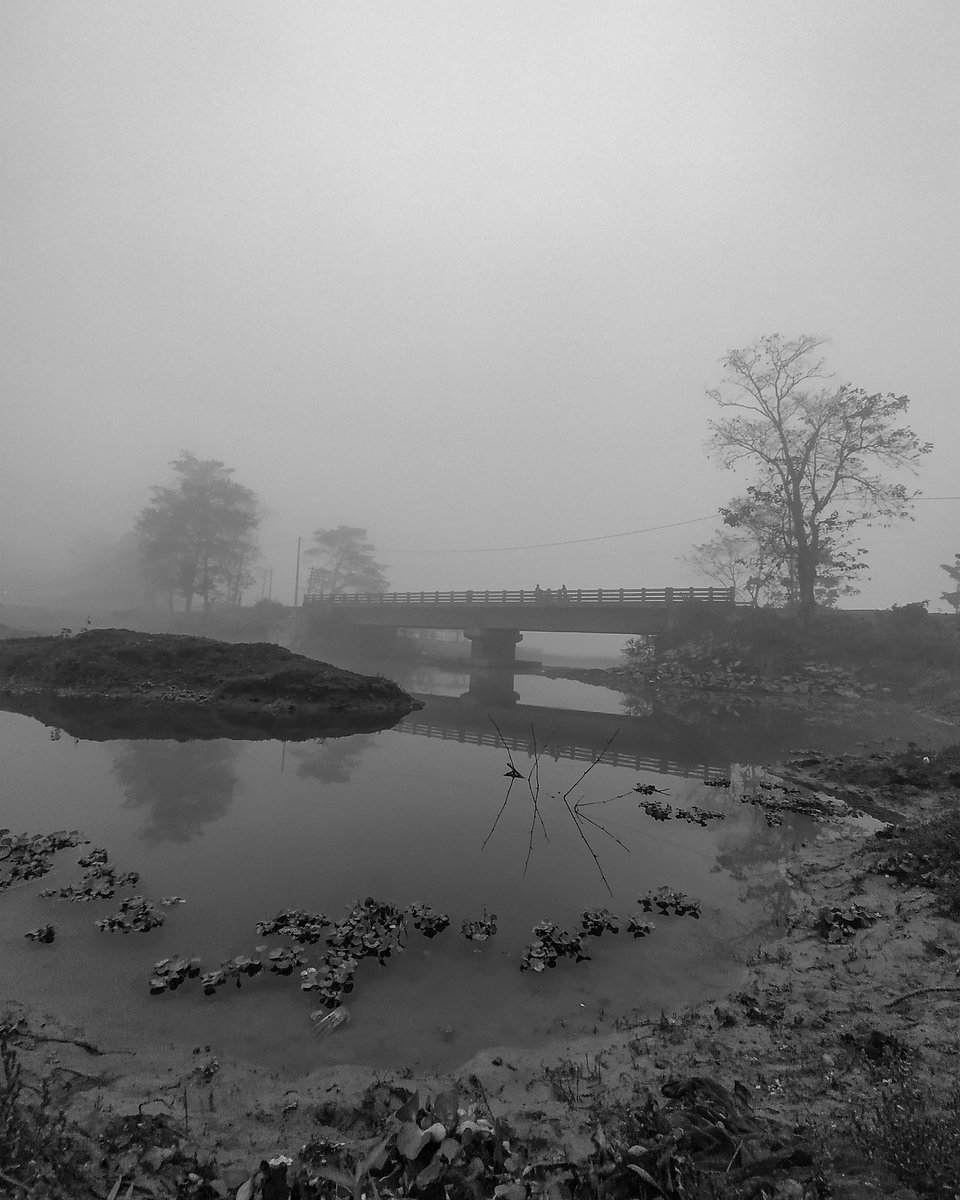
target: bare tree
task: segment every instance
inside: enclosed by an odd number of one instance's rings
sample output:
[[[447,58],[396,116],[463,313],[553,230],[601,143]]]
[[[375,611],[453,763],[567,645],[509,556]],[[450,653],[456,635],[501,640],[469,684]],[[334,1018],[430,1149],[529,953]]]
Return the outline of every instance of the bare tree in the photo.
[[[932,448],[930,443],[921,444],[911,427],[897,424],[911,402],[906,396],[871,394],[846,384],[830,385],[819,350],[825,339],[805,335],[789,342],[777,334],[764,337],[749,347],[731,351],[721,360],[727,371],[721,386],[708,393],[726,415],[711,423],[711,452],[728,469],[747,464],[757,472],[753,487],[766,503],[779,506],[785,519],[790,566],[801,611],[816,607],[818,582],[825,572],[824,549],[849,544],[852,530],[859,525],[909,517],[912,497],[903,484],[891,481],[884,473],[903,469],[916,470],[918,460]],[[833,575],[844,570],[843,560],[834,553]],[[846,564],[851,567],[861,557],[856,551]],[[737,525],[735,514],[725,516],[728,524]]]
[[[720,531],[709,541],[695,546],[682,560],[698,574],[734,590],[738,597],[746,596],[755,607],[759,602],[760,586],[757,567],[758,547],[756,540],[746,532],[731,533]]]

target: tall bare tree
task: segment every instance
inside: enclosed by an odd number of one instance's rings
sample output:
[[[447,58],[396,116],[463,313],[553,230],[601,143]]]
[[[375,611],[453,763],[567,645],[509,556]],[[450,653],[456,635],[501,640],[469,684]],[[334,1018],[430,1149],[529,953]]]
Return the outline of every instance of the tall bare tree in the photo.
[[[727,371],[721,385],[708,393],[725,414],[712,423],[711,453],[728,469],[746,465],[755,472],[753,487],[767,502],[779,506],[785,519],[790,568],[801,610],[810,610],[818,604],[817,588],[826,571],[824,550],[850,544],[856,526],[910,517],[912,496],[903,484],[889,479],[886,473],[906,469],[916,471],[919,459],[933,447],[920,441],[910,427],[898,424],[910,403],[906,395],[871,394],[847,384],[832,385],[818,352],[826,339],[805,335],[789,341],[775,333],[745,348],[729,351],[721,361]],[[843,563],[834,562],[829,570],[843,574]],[[847,565],[852,569],[861,556],[855,552]],[[728,524],[739,524],[734,513],[725,515]]]

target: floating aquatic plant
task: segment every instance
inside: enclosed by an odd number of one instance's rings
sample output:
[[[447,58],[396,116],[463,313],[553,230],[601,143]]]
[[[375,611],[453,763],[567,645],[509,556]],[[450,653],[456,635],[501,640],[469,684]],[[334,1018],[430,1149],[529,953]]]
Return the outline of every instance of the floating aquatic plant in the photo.
[[[201,967],[201,958],[186,959],[174,957],[167,957],[156,962],[150,980],[150,994],[160,994],[167,990],[174,991],[188,978],[195,978],[200,975]]]
[[[705,810],[693,805],[689,810],[677,809],[675,813],[676,818],[705,828],[711,820],[725,820],[725,813],[714,810]]]
[[[95,922],[102,933],[106,931],[128,933],[132,931],[145,933],[156,927],[162,926],[165,920],[164,915],[156,910],[153,904],[140,896],[131,896],[123,900],[117,913]]]
[[[284,909],[269,921],[257,922],[256,929],[261,936],[279,935],[289,937],[300,944],[315,944],[323,935],[323,930],[329,927],[331,923],[324,913],[313,913],[298,909]]]
[[[620,918],[605,908],[595,908],[584,910],[581,914],[581,929],[584,935],[601,936],[606,930],[615,934],[619,931]]]
[[[577,962],[588,960],[590,956],[584,952],[581,934],[573,935],[551,922],[544,922],[532,927],[536,940],[526,946],[521,954],[520,971],[530,970],[539,973],[548,968],[554,968],[559,958],[572,957]]]
[[[140,876],[137,871],[119,872],[102,860],[98,859],[86,865],[80,883],[65,886],[58,889],[46,889],[39,894],[44,898],[53,896],[74,902],[83,903],[95,900],[112,898],[118,889],[134,887],[138,884]]]
[[[644,912],[651,912],[655,908],[662,915],[672,914],[678,916],[688,915],[699,920],[701,913],[701,902],[688,896],[682,892],[672,890],[665,886],[661,886],[656,893],[650,891],[644,896],[638,898],[638,902],[643,906]]]
[[[483,942],[497,933],[497,914],[488,914],[484,907],[482,918],[474,920],[464,920],[461,925],[461,935],[469,941]]]
[[[413,924],[426,938],[432,938],[447,928],[451,922],[448,915],[420,903],[413,903],[406,910],[412,919]]]
[[[665,795],[669,794],[668,790],[659,789],[654,784],[643,784],[637,783],[633,789],[636,793],[647,796],[656,794]]]
[[[29,931],[24,936],[25,938],[46,944],[53,943],[55,936],[55,927],[51,924],[46,924]]]
[[[628,918],[626,926],[627,931],[631,933],[635,939],[645,937],[652,933],[655,927],[652,922],[646,921],[638,914],[634,914]]]
[[[704,786],[725,789],[729,789],[732,785],[732,781],[729,779],[713,779],[709,780],[703,780]]]
[[[270,971],[283,976],[289,976],[295,968],[304,965],[303,951],[290,947],[280,947],[269,951],[268,956],[270,963]]]
[[[646,814],[655,820],[662,822],[672,819],[673,810],[671,805],[662,803],[658,801],[647,801],[640,805]]]
[[[0,834],[0,891],[16,884],[43,877],[52,869],[52,856],[59,850],[84,844],[86,840],[79,831],[59,831],[48,834],[13,834],[8,828],[1,828]]]
[[[237,988],[241,987],[241,977],[246,976],[251,978],[261,973],[263,969],[263,964],[260,960],[246,956],[240,955],[222,963],[219,967],[212,971],[204,973],[200,976],[200,984],[205,994],[213,995],[217,989],[233,978]]]

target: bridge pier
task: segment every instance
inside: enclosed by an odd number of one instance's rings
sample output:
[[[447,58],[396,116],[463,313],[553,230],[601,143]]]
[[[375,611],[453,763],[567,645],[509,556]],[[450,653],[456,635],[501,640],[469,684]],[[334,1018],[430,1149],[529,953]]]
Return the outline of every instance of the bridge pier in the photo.
[[[519,700],[519,695],[514,688],[514,673],[508,668],[476,668],[470,670],[469,691],[461,696],[461,700],[483,707],[508,708],[515,707]]]
[[[464,635],[471,643],[471,667],[512,667],[516,662],[516,646],[523,638],[519,630],[499,628],[474,628],[469,630],[464,630]]]

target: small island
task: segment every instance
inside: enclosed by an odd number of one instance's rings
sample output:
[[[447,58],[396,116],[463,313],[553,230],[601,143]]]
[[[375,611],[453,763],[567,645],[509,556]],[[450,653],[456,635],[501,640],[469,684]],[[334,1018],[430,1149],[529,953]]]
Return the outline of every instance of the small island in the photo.
[[[284,739],[295,740],[385,728],[421,705],[390,679],[356,673],[295,653],[272,643],[232,643],[196,636],[136,632],[124,629],[98,629],[52,636],[13,638],[0,641],[0,709],[24,713],[83,739],[102,740],[119,737]]]

